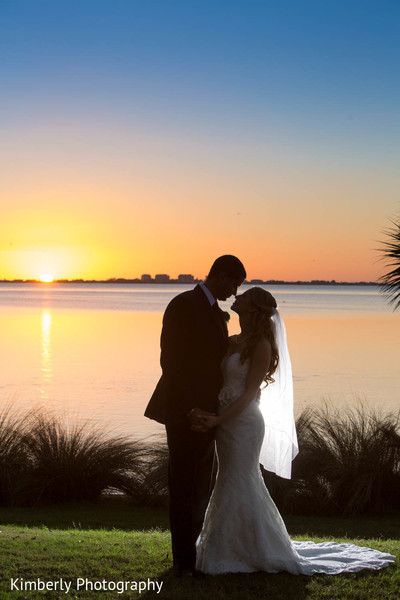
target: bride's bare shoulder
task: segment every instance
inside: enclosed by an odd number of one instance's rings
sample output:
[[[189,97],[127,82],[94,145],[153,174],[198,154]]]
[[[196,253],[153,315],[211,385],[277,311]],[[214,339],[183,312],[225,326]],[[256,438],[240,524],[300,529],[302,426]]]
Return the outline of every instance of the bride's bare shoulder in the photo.
[[[257,345],[260,349],[265,350],[270,350],[272,346],[271,347],[271,343],[266,337],[262,337],[258,342]]]
[[[255,355],[259,358],[266,358],[270,359],[272,351],[272,347],[270,341],[266,338],[262,337],[257,343],[254,348],[254,355]]]

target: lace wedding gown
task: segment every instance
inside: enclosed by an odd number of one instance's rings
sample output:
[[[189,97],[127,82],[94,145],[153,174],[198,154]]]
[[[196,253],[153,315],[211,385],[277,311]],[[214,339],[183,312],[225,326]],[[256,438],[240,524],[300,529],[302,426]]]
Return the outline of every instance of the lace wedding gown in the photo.
[[[197,541],[197,551],[196,568],[205,573],[216,574],[240,572],[245,573],[260,571],[274,573],[285,571],[296,574],[301,574],[355,572],[364,569],[378,569],[388,566],[396,557],[375,550],[350,544],[302,542],[291,541],[283,521],[262,479],[258,460],[264,433],[264,421],[258,406],[259,395],[239,414],[218,426],[216,436],[219,467],[216,484],[206,514],[203,528]],[[219,396],[219,408],[222,413],[244,391],[249,362],[240,363],[240,353],[235,353],[224,359],[222,365],[224,384]]]

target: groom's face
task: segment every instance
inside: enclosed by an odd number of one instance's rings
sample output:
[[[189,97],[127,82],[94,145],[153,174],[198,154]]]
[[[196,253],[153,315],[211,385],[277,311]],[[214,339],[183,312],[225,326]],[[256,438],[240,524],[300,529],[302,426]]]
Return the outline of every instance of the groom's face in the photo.
[[[236,295],[238,287],[242,284],[243,280],[242,278],[234,277],[228,275],[222,272],[219,277],[218,287],[217,292],[217,299],[223,301],[233,295]]]

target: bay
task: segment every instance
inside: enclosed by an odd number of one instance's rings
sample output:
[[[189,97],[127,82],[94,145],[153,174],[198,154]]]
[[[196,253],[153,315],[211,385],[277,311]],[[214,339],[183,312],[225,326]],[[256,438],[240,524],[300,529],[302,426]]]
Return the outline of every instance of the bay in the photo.
[[[12,402],[14,409],[23,412],[32,408],[39,408],[48,413],[55,412],[70,422],[88,419],[113,432],[131,435],[138,438],[163,434],[163,427],[145,418],[142,414],[161,373],[159,363],[159,342],[163,312],[169,301],[177,294],[193,286],[183,285],[87,283],[54,284],[0,283],[0,399],[3,407]],[[393,313],[376,286],[268,285],[268,289],[276,298],[286,325],[294,377],[295,410],[297,414],[306,406],[320,404],[325,401],[339,408],[360,402],[385,411],[398,409],[400,400],[400,313]],[[239,329],[237,316],[231,312],[230,333],[237,333]],[[233,298],[220,304],[223,309],[229,311]],[[239,292],[249,288],[243,285]]]

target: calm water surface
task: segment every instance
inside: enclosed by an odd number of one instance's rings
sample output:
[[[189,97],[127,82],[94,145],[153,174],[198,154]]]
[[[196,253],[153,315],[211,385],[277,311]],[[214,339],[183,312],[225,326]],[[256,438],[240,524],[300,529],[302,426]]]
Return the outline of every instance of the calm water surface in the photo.
[[[0,365],[0,398],[3,405],[12,401],[15,407],[22,410],[37,407],[63,414],[67,420],[90,419],[116,432],[142,437],[163,432],[163,427],[143,417],[144,408],[160,375],[159,358],[159,341],[163,311],[173,296],[193,286],[177,285],[71,284],[0,284]],[[296,414],[309,404],[319,404],[325,400],[339,406],[360,401],[385,410],[397,409],[400,404],[400,314],[393,313],[375,286],[287,286],[267,286],[277,299],[286,324],[294,376]],[[230,333],[237,333],[239,328],[236,315],[231,312]],[[233,299],[220,304],[228,311]]]

